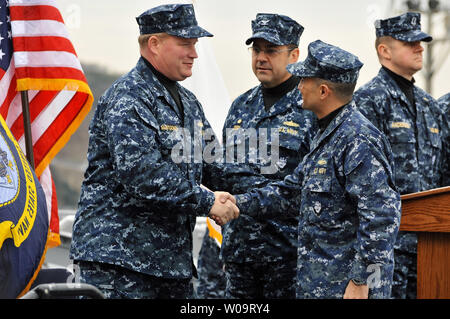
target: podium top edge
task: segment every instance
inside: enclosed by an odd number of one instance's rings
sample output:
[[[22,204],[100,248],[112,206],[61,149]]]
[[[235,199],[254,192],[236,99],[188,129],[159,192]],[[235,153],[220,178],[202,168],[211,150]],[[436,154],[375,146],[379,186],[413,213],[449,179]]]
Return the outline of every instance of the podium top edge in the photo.
[[[450,196],[450,186],[446,186],[446,187],[437,188],[424,191],[420,192],[401,195],[401,200],[407,200],[411,199],[424,197],[441,194],[444,193],[449,193]]]

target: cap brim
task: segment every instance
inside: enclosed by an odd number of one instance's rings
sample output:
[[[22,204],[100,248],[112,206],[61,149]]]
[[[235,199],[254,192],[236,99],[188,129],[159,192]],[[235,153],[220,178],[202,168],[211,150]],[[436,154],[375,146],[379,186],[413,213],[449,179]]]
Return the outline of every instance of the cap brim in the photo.
[[[396,34],[390,35],[394,38],[401,41],[408,42],[414,42],[418,41],[431,42],[433,38],[431,36],[424,32],[420,30],[412,30],[408,32],[404,32]]]
[[[307,65],[303,62],[299,62],[297,63],[291,64],[287,66],[287,68],[288,72],[294,75],[301,77],[317,77],[317,73],[313,70],[307,67]]]
[[[280,39],[278,35],[272,34],[265,32],[256,32],[258,33],[254,33],[251,38],[247,39],[245,43],[248,45],[254,41],[256,39],[262,39],[267,41],[273,44],[278,45],[284,45]]]
[[[210,33],[204,29],[198,26],[189,26],[191,27],[187,27],[180,29],[166,31],[166,33],[171,35],[183,38],[194,38],[209,37],[213,37],[213,34]]]

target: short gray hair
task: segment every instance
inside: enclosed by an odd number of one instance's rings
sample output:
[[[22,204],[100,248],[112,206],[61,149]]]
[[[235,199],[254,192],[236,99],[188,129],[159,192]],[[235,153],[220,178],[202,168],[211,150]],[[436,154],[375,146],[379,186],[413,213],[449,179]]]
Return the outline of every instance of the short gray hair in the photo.
[[[166,33],[156,33],[154,34],[144,34],[139,36],[138,39],[139,44],[141,48],[145,47],[147,44],[149,39],[153,36],[155,36],[159,38],[159,39],[163,39],[169,35]]]

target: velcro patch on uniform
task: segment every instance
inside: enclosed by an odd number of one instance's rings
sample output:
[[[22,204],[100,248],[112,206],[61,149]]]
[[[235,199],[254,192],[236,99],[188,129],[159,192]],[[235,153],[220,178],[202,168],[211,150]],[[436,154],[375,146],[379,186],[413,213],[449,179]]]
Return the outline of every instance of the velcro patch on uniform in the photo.
[[[392,122],[391,125],[392,128],[409,128],[407,129],[411,128],[411,124],[406,122]]]
[[[177,126],[173,125],[162,124],[161,126],[161,130],[166,131],[175,131],[179,128]]]

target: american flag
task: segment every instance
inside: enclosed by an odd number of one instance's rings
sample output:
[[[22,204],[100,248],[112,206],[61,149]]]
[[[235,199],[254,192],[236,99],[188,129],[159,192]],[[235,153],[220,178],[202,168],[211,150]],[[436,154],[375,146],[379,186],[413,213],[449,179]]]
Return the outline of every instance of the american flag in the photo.
[[[49,167],[51,160],[64,146],[88,113],[93,102],[93,97],[74,48],[71,42],[62,17],[54,0],[0,0],[0,112],[20,146],[25,152],[24,126],[22,114],[22,104],[20,91],[28,91],[35,170],[46,193],[50,224],[49,246],[59,245],[59,222],[55,189]]]

